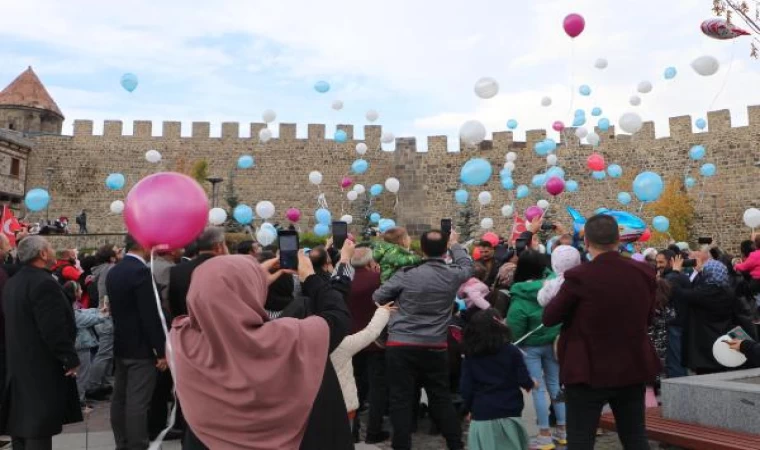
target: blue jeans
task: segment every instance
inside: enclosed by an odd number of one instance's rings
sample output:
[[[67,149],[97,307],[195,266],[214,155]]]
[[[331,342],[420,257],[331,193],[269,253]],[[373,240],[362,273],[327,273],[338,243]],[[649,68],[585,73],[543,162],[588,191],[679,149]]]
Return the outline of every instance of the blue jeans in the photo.
[[[99,343],[98,352],[92,360],[88,384],[86,390],[91,391],[95,390],[105,385],[107,376],[110,375],[113,364],[113,349],[114,345],[113,326],[113,320],[109,319],[104,322],[95,326],[95,329],[99,337]]]
[[[550,344],[542,346],[525,346],[520,348],[525,352],[524,359],[530,376],[539,382],[539,388],[531,390],[537,417],[537,422],[539,429],[546,430],[550,429],[547,397],[547,387],[552,400],[552,404],[557,420],[557,425],[562,426],[566,425],[566,412],[565,403],[556,401],[560,393],[559,372],[559,364],[554,354],[553,346]]]
[[[683,328],[679,326],[667,326],[668,340],[668,344],[666,356],[666,373],[668,378],[684,377],[688,375],[687,369],[682,366],[682,342]]]

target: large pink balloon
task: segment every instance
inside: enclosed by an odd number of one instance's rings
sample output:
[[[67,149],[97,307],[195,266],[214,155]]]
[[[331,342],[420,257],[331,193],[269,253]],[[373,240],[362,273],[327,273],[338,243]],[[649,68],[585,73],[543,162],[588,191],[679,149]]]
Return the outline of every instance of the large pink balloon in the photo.
[[[565,187],[565,183],[561,178],[557,177],[552,177],[547,181],[545,186],[546,190],[550,195],[555,196],[559,195],[564,191]]]
[[[297,208],[289,208],[286,213],[286,217],[289,221],[294,222],[298,222],[300,219],[301,213],[299,209]]]
[[[530,222],[532,222],[534,219],[542,216],[544,212],[543,211],[540,207],[534,205],[526,209],[525,214],[526,220]]]
[[[578,36],[585,30],[585,19],[581,15],[573,13],[568,15],[564,20],[563,25],[565,31],[572,39]]]
[[[204,190],[195,180],[183,174],[171,172],[161,172],[143,178],[132,188],[126,198],[124,218],[128,232],[147,250],[158,246],[171,249],[179,249],[192,242],[203,231],[208,219],[208,199]]]

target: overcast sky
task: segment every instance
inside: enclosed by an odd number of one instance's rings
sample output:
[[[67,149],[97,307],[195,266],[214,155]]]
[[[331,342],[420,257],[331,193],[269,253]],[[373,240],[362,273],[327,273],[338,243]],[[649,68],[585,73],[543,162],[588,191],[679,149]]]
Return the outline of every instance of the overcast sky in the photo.
[[[159,133],[161,120],[183,120],[183,134],[190,134],[190,121],[211,121],[213,135],[218,135],[221,121],[258,122],[267,107],[276,110],[279,122],[298,123],[298,135],[305,136],[307,123],[352,123],[361,138],[367,109],[376,109],[381,114],[378,122],[397,136],[416,136],[424,148],[424,136],[443,134],[455,137],[462,122],[477,118],[485,123],[489,132],[505,130],[508,118],[518,120],[517,138],[522,139],[526,129],[549,128],[554,120],[572,121],[573,109],[600,106],[613,125],[623,112],[633,109],[656,124],[657,135],[668,135],[667,116],[691,114],[694,119],[705,116],[708,109],[731,109],[734,125],[746,125],[746,105],[760,104],[760,62],[749,58],[749,38],[720,42],[701,35],[700,21],[712,17],[710,0],[641,0],[637,1],[583,0],[537,0],[520,2],[487,0],[387,0],[379,3],[350,0],[217,0],[213,1],[133,0],[128,2],[37,0],[5,3],[0,20],[0,84],[5,85],[31,64],[67,117],[64,132],[70,133],[73,119],[93,119],[100,131],[104,119],[123,119],[128,132],[134,119],[155,120],[154,133]],[[722,69],[713,77],[699,77],[688,64],[705,53],[720,59]],[[483,75],[498,79],[502,92],[492,100],[479,100],[473,93],[474,82]],[[562,32],[562,18],[573,11],[586,16],[586,32],[573,41]],[[652,81],[654,89],[637,109],[627,104],[642,79]],[[120,88],[119,79],[127,71],[140,77],[139,88],[131,95]],[[312,89],[317,80],[327,80],[334,89],[322,96]],[[593,89],[591,97],[569,96],[582,83]],[[663,80],[663,70],[672,65],[680,71],[674,81]],[[593,68],[598,56],[610,60],[604,72]],[[346,103],[342,112],[333,111],[329,105],[338,98]],[[549,109],[539,105],[543,95],[554,99]]]

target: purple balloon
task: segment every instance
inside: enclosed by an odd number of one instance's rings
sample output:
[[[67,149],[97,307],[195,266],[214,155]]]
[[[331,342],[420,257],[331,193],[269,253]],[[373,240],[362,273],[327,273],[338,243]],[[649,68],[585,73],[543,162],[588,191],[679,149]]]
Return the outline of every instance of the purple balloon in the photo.
[[[544,212],[540,207],[536,206],[532,206],[528,208],[527,208],[525,212],[525,216],[527,221],[532,222],[533,220],[542,216]]]
[[[564,192],[565,187],[565,183],[561,178],[557,177],[551,177],[547,182],[545,186],[547,192],[552,196],[556,196]]]

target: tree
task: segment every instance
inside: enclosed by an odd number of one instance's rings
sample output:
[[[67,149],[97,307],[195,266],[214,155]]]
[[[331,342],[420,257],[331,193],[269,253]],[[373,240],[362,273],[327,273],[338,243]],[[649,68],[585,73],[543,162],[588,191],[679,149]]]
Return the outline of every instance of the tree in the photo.
[[[692,232],[692,228],[695,216],[695,210],[693,201],[688,194],[681,178],[671,180],[667,183],[660,199],[650,204],[646,205],[645,209],[649,217],[662,216],[668,218],[670,225],[668,233],[659,233],[652,229],[654,239],[667,241],[671,238],[676,241],[682,241],[689,242]]]
[[[207,160],[202,159],[195,162],[192,167],[191,171],[190,176],[203,186],[205,186],[207,177],[209,176],[209,165]]]
[[[476,226],[477,217],[473,209],[470,201],[468,200],[465,204],[461,205],[457,213],[456,230],[459,233],[461,242],[466,242],[471,239]]]
[[[355,221],[353,222],[361,227],[361,234],[364,240],[368,240],[372,235],[372,223],[370,218],[374,210],[372,207],[370,195],[367,191],[363,194],[360,194],[354,202],[354,207],[358,213],[354,215]]]

